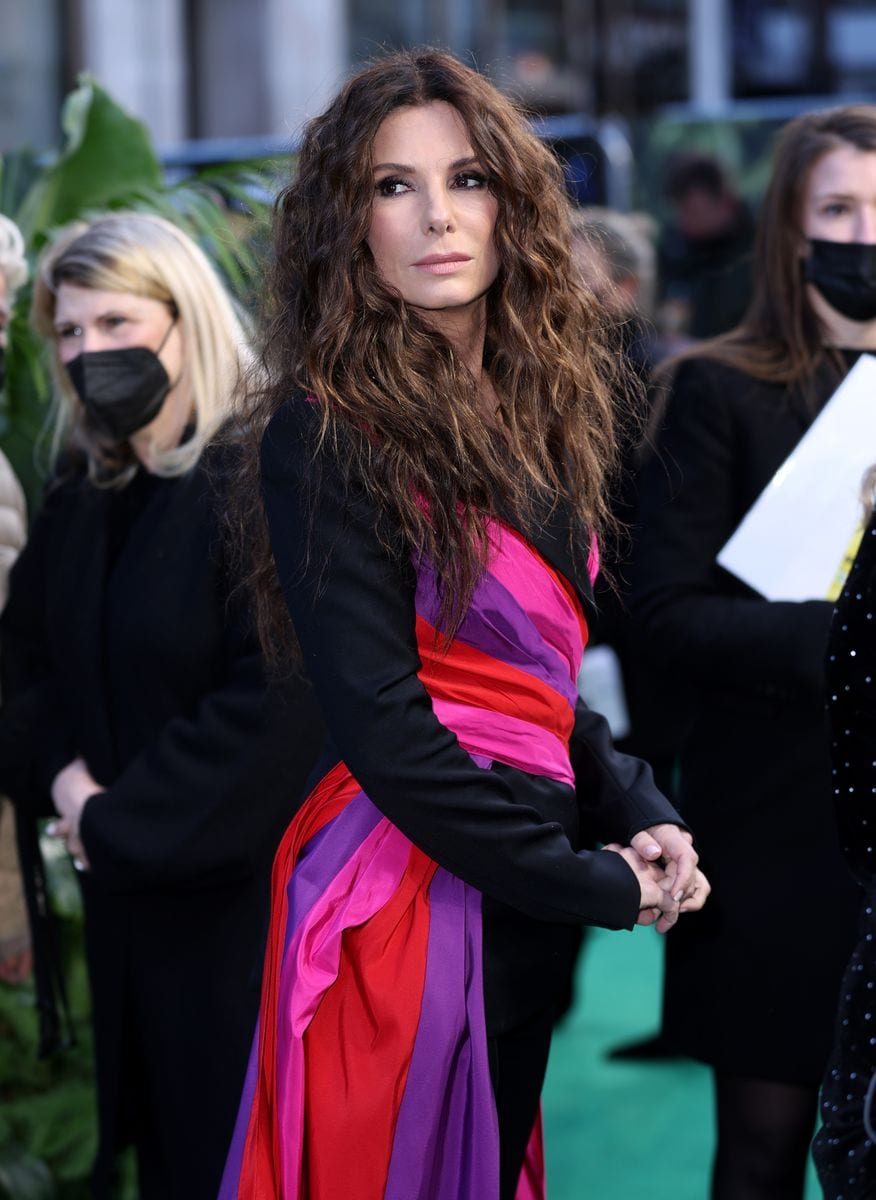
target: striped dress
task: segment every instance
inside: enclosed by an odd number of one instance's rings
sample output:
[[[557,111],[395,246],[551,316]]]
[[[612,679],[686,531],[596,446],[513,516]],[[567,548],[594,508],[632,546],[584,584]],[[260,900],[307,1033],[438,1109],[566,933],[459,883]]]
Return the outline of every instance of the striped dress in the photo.
[[[432,861],[381,814],[341,761],[320,780],[290,824],[276,856],[260,1019],[219,1200],[492,1200],[499,1195],[498,1124],[488,1065],[483,999],[481,893]],[[577,675],[587,634],[583,613],[572,587],[513,528],[491,524],[489,562],[464,621],[450,643],[440,630],[435,574],[427,561],[416,562],[416,636],[422,665],[419,675],[438,718],[485,772],[496,761],[573,785],[568,746],[574,721]],[[540,1126],[537,1122],[518,1189],[518,1200],[537,1200],[545,1194]]]

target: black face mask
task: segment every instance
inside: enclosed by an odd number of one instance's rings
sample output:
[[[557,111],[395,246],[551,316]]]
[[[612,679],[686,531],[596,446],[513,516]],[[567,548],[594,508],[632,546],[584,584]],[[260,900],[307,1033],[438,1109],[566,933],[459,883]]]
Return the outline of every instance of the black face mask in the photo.
[[[175,324],[175,318],[156,353],[144,346],[82,353],[67,364],[67,371],[82,404],[97,430],[117,442],[121,442],[150,423],[158,414],[171,387],[170,379],[158,356]]]
[[[803,262],[804,278],[813,285],[834,309],[851,320],[864,322],[876,319],[876,245],[859,243],[845,243],[812,239],[810,243],[810,256]]]

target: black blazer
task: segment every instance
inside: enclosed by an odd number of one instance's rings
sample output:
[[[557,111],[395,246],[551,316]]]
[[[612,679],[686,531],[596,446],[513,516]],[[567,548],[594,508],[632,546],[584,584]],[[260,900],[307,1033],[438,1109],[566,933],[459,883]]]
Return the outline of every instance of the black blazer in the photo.
[[[830,759],[824,703],[824,654],[832,604],[820,600],[798,603],[768,601],[718,566],[715,557],[814,419],[814,408],[795,390],[768,384],[704,358],[685,362],[676,375],[656,456],[642,471],[632,595],[642,646],[658,670],[695,688],[692,720],[680,752],[680,809],[696,830],[702,865],[714,888],[704,911],[687,919],[669,941],[666,993],[667,1023],[684,1048],[725,1070],[808,1085],[820,1080],[833,1026],[837,986],[852,937],[856,899],[839,853],[830,800]],[[819,903],[801,919],[799,909],[800,880],[819,879]],[[826,375],[815,381],[816,404],[824,403],[838,382]],[[790,525],[788,538],[806,538],[806,530]]]
[[[269,685],[256,639],[241,598],[230,593],[217,526],[224,487],[224,465],[216,454],[182,478],[160,479],[143,472],[123,491],[98,490],[80,476],[52,489],[13,573],[9,603],[3,618],[4,706],[0,728],[8,777],[20,806],[49,810],[48,787],[57,770],[80,753],[105,791],[89,800],[82,819],[82,836],[92,868],[82,879],[86,908],[86,936],[93,997],[102,1141],[97,1175],[99,1195],[107,1194],[112,1145],[143,1120],[137,1108],[150,1089],[163,1100],[150,1119],[164,1124],[169,1146],[174,1128],[189,1130],[189,1152],[172,1165],[173,1196],[215,1196],[235,1115],[255,1018],[272,855],[321,747],[322,730],[309,688],[298,680]]]
[[[630,929],[636,922],[640,896],[638,881],[622,859],[610,852],[579,850],[582,842],[617,840],[626,843],[640,829],[679,817],[655,787],[646,764],[614,753],[604,719],[579,706],[573,751],[578,797],[567,786],[498,764],[482,771],[435,716],[428,693],[417,676],[420,664],[415,635],[414,574],[406,555],[385,549],[399,541],[360,491],[349,492],[332,451],[314,445],[319,419],[315,405],[299,397],[282,408],[269,426],[262,447],[263,487],[275,561],[306,665],[327,723],[334,762],[341,758],[378,808],[432,859],[484,893],[484,945],[487,1024],[491,1033],[509,1027],[550,1003],[567,974],[575,925],[583,923]],[[592,603],[589,580],[574,570],[562,521],[557,519],[534,537],[538,550],[574,583],[585,603]]]

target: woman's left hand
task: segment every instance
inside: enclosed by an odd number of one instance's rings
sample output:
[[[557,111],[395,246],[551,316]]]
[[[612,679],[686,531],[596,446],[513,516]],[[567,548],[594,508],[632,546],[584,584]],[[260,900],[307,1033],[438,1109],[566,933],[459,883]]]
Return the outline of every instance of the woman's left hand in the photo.
[[[688,897],[681,903],[680,912],[684,913],[696,911],[702,908],[711,891],[711,886],[705,875],[698,868],[695,873],[693,885]]]
[[[653,826],[635,835],[629,844],[647,861],[663,860],[665,865],[666,885],[675,900],[678,904],[691,898],[696,880],[698,856],[692,845],[692,835],[671,822]]]
[[[80,838],[80,826],[81,816],[88,799],[95,794],[104,790],[93,778],[84,760],[80,757],[75,759],[59,772],[52,783],[51,792],[53,801],[60,818],[49,827],[49,835],[63,838],[77,870],[87,870],[89,865],[86,853]]]

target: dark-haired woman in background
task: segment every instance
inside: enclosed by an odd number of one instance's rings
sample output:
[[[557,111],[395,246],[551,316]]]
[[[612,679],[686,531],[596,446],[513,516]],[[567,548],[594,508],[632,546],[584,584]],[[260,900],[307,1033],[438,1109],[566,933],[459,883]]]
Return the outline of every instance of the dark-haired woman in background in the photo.
[[[635,611],[655,662],[698,689],[696,718],[681,753],[681,810],[697,831],[703,862],[716,890],[714,902],[669,941],[665,995],[665,1032],[680,1048],[710,1064],[715,1071],[718,1133],[712,1188],[714,1200],[799,1200],[842,974],[853,938],[859,895],[842,862],[832,813],[829,744],[824,712],[824,651],[832,607],[827,601],[769,602],[716,566],[718,553],[862,351],[876,348],[876,108],[863,106],[808,115],[791,122],[780,136],[759,230],[755,295],[747,319],[732,333],[703,345],[677,365],[656,458],[644,469],[633,593]],[[806,529],[788,528],[788,538],[806,538]]]
[[[537,1112],[556,994],[565,985],[576,924],[623,928],[654,919],[663,930],[706,897],[689,838],[642,763],[613,754],[603,721],[576,704],[575,684],[592,596],[587,551],[606,514],[605,473],[615,457],[612,387],[622,382],[600,334],[601,315],[571,263],[567,205],[559,167],[501,93],[446,54],[427,52],[394,56],[358,74],[305,133],[296,178],[279,199],[268,389],[261,402],[261,480],[270,535],[255,578],[268,644],[289,638],[287,607],[335,747],[318,784],[303,803],[277,855],[259,1042],[221,1195],[226,1197],[488,1200],[514,1197]],[[614,847],[587,853],[576,849],[589,836]]]

